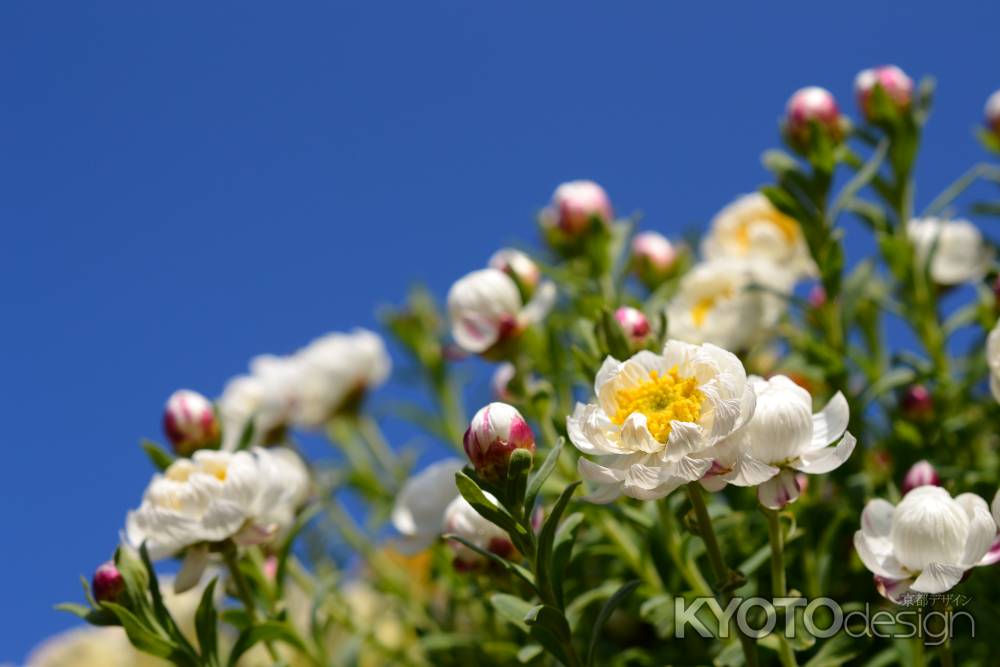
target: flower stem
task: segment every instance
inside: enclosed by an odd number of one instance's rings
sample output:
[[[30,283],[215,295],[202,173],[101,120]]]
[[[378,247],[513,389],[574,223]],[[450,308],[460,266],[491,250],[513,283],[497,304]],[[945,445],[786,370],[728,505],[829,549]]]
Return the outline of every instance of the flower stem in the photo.
[[[787,588],[783,554],[783,536],[780,524],[780,519],[777,511],[761,507],[767,519],[771,553],[772,598],[787,598]],[[782,633],[778,633],[779,647],[779,657],[784,667],[797,667],[796,658],[787,637]]]
[[[684,579],[699,596],[708,596],[712,594],[711,589],[699,570],[690,566],[681,552],[681,545],[675,523],[675,518],[666,499],[656,504],[660,522],[662,535],[667,552]],[[667,585],[667,581],[663,581],[664,589]]]
[[[719,584],[724,587],[717,592],[723,607],[728,605],[730,595],[725,586],[731,572],[726,565],[711,521],[700,484],[695,481],[687,483],[687,491],[692,503],[697,518],[699,533],[705,545],[707,554],[715,576]],[[731,631],[736,634],[741,644],[748,667],[756,667],[758,662],[755,644],[754,640],[740,632],[735,626],[731,624]]]
[[[258,621],[255,604],[252,592],[246,579],[239,567],[237,560],[237,551],[233,544],[222,550],[224,559],[237,591],[237,593],[243,604],[251,625],[256,625]],[[271,641],[265,641],[265,646],[272,660],[277,662],[279,658],[278,654]]]

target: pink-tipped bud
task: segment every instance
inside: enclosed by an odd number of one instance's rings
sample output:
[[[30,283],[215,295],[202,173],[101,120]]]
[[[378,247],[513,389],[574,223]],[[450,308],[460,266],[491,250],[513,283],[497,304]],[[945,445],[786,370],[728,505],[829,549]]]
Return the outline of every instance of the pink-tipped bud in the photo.
[[[914,488],[927,485],[940,486],[940,479],[935,469],[932,464],[925,460],[921,460],[913,465],[907,472],[902,483],[902,492],[904,495]]]
[[[478,474],[485,479],[493,481],[504,479],[507,473],[507,468],[512,452],[517,449],[524,449],[534,454],[535,449],[534,435],[530,427],[516,408],[502,402],[493,402],[479,410],[473,418],[463,438],[464,449]]]
[[[905,417],[911,420],[920,420],[928,418],[933,413],[934,405],[933,397],[929,389],[923,385],[914,385],[907,388],[903,393],[900,399],[900,406]]]
[[[95,599],[99,602],[115,602],[125,589],[125,580],[113,561],[107,561],[101,565],[96,569],[92,579],[92,591]]]
[[[631,243],[631,262],[633,269],[640,280],[651,290],[670,277],[676,267],[678,252],[667,238],[656,232],[648,231],[636,234]]]
[[[622,306],[615,311],[615,317],[629,339],[633,344],[640,345],[644,343],[648,338],[651,332],[651,327],[649,322],[645,315],[637,309],[627,306]]]
[[[811,289],[807,298],[808,302],[812,307],[817,309],[823,307],[825,304],[827,299],[827,295],[824,287],[820,284],[816,284]]]
[[[820,87],[812,86],[800,89],[793,94],[787,103],[785,125],[789,138],[795,144],[803,145],[809,140],[811,123],[815,123],[835,141],[839,141],[843,134],[842,120],[836,100],[830,92]]]
[[[178,455],[187,456],[198,449],[214,446],[218,442],[220,431],[218,422],[213,405],[206,397],[194,391],[184,389],[173,392],[166,404],[163,417],[163,430]]]
[[[565,236],[574,237],[587,230],[595,219],[607,224],[613,220],[613,212],[610,200],[604,189],[595,182],[587,180],[578,180],[561,184],[554,192],[550,206],[546,214],[545,219],[557,226]]]
[[[861,71],[856,77],[854,86],[858,104],[864,116],[869,120],[874,120],[875,112],[872,103],[872,97],[876,87],[880,87],[885,94],[889,102],[898,110],[904,110],[908,108],[912,99],[914,84],[912,79],[902,70],[898,67],[893,65],[884,65]]]
[[[996,90],[988,99],[985,108],[985,121],[988,128],[996,135],[1000,138],[1000,90]]]
[[[541,272],[536,263],[526,254],[518,250],[510,248],[505,248],[496,252],[489,260],[488,266],[501,270],[513,279],[522,293],[522,298],[525,302],[529,301],[541,278]]]

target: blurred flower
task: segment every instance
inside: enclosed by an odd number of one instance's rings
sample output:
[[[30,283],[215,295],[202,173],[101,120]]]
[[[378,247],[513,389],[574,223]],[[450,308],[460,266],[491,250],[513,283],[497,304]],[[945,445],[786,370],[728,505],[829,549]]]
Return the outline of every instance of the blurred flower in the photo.
[[[827,302],[827,295],[825,289],[822,284],[816,283],[809,291],[807,299],[809,304],[814,308],[821,308]]]
[[[849,409],[845,397],[838,392],[821,412],[812,414],[812,395],[785,375],[776,375],[766,380],[754,375],[748,380],[756,395],[756,408],[747,425],[704,455],[713,458],[713,465],[702,484],[715,491],[729,483],[739,486],[758,486],[757,494],[761,504],[771,509],[779,509],[796,500],[802,490],[795,473],[822,474],[838,468],[850,457],[857,442],[850,433],[845,433],[849,419]],[[827,446],[839,441],[836,447]]]
[[[649,322],[645,315],[639,310],[635,308],[627,306],[621,306],[615,312],[615,318],[620,325],[631,342],[636,345],[642,345],[648,338],[651,332],[651,327]]]
[[[124,590],[125,586],[124,578],[113,561],[107,561],[101,565],[96,569],[92,578],[91,586],[95,600],[99,602],[115,602]]]
[[[194,450],[206,447],[213,447],[217,444],[219,436],[219,425],[212,403],[201,394],[190,390],[182,389],[173,393],[167,401],[163,416],[163,431],[175,450],[180,456],[189,456]]]
[[[912,97],[914,84],[912,80],[905,72],[895,65],[885,65],[861,71],[856,77],[854,86],[858,104],[867,120],[874,120],[875,111],[872,107],[872,96],[877,85],[883,90],[889,103],[899,110],[904,110],[909,107]]]
[[[509,388],[509,384],[516,377],[516,367],[511,362],[503,362],[497,365],[491,378],[491,388],[494,397],[502,401],[508,402],[513,398]]]
[[[407,481],[396,497],[391,516],[392,525],[403,537],[395,544],[403,554],[412,555],[429,547],[440,534],[445,509],[458,494],[455,482],[455,474],[464,467],[464,463],[457,459],[451,458],[430,465]]]
[[[995,400],[1000,402],[1000,322],[998,322],[990,332],[987,338],[986,353],[986,359],[990,372],[989,384],[991,392]]]
[[[605,224],[610,223],[614,218],[610,200],[607,194],[601,186],[591,180],[577,180],[560,184],[554,192],[549,207],[542,212],[541,220],[544,226],[557,228],[565,237],[573,238],[586,231],[594,221]]]
[[[760,260],[719,259],[698,264],[682,278],[678,292],[667,307],[669,337],[692,343],[710,342],[730,350],[745,350],[768,338],[786,309],[787,301],[781,295],[790,293],[794,276],[779,266]]]
[[[940,479],[935,469],[927,460],[922,460],[912,465],[905,475],[902,483],[901,490],[905,494],[917,487],[931,485],[936,486],[940,486]]]
[[[353,626],[360,629],[364,635],[371,635],[381,647],[391,650],[398,650],[404,639],[404,629],[398,618],[391,611],[391,605],[388,597],[381,593],[367,582],[359,579],[354,579],[344,584],[340,590],[347,605]]]
[[[862,513],[861,528],[854,536],[855,549],[865,566],[875,574],[880,594],[895,601],[910,590],[920,593],[939,594],[948,591],[960,581],[966,571],[980,564],[995,539],[997,529],[986,502],[976,494],[964,493],[953,499],[945,489],[935,486],[919,486],[906,494],[896,507],[881,499],[870,500]]]
[[[535,449],[534,435],[530,427],[517,409],[505,403],[493,402],[482,408],[476,413],[464,435],[463,442],[464,450],[479,475],[488,481],[498,481],[506,478],[508,462],[514,450],[521,449],[534,453]]]
[[[460,537],[482,550],[492,552],[505,558],[513,554],[514,547],[505,531],[483,517],[462,497],[458,496],[449,504],[444,513],[443,532]],[[455,564],[458,569],[471,569],[483,563],[485,558],[475,551],[454,540],[448,541],[455,554]],[[498,506],[496,498],[487,492],[483,492],[488,500]]]
[[[27,659],[27,667],[136,667],[139,663],[137,652],[131,645],[122,629],[118,627],[84,627],[70,630],[51,637],[34,649]]]
[[[592,502],[609,502],[621,494],[638,499],[654,499],[662,497],[686,482],[699,479],[710,469],[711,461],[701,457],[702,453],[742,426],[753,414],[755,397],[741,362],[732,353],[710,344],[695,345],[673,340],[665,345],[662,355],[642,350],[623,363],[608,356],[595,379],[596,403],[578,405],[566,422],[570,440],[582,453],[606,457],[606,467],[581,457],[579,464],[580,475],[595,487],[589,498]]]
[[[217,403],[223,431],[222,449],[232,451],[237,448],[249,422],[253,421],[253,438],[251,444],[270,444],[281,440],[285,428],[290,422],[295,399],[295,381],[297,370],[292,363],[283,358],[270,355],[254,357],[250,364],[251,374],[235,377],[229,381]]]
[[[517,336],[527,327],[542,320],[553,305],[556,297],[554,284],[547,282],[542,283],[531,301],[524,304],[514,281],[506,273],[494,268],[476,270],[452,284],[447,300],[452,336],[460,347],[471,353],[485,353],[499,343]]]
[[[1000,529],[1000,490],[999,488],[993,499],[991,507],[993,516],[996,524]]]
[[[518,287],[524,300],[530,300],[541,279],[541,272],[537,264],[524,252],[511,248],[504,248],[493,254],[488,263],[489,267],[502,271],[514,280]]]
[[[136,548],[145,543],[153,560],[174,555],[186,547],[231,539],[241,544],[257,544],[269,540],[293,523],[296,508],[307,498],[309,490],[308,472],[298,455],[286,448],[256,449],[249,451],[229,452],[198,449],[190,459],[178,459],[161,474],[155,474],[144,494],[141,507],[128,513],[125,532],[129,544]],[[177,584],[179,593],[197,583],[207,560],[207,551],[201,547],[189,550]]]
[[[996,90],[988,99],[985,106],[985,121],[988,128],[995,134],[1000,136],[1000,90]]]
[[[813,122],[835,142],[840,140],[844,133],[843,122],[836,100],[828,90],[815,86],[798,89],[791,97],[786,104],[785,130],[790,141],[798,147],[805,147],[810,137],[810,129]]]
[[[905,389],[900,399],[900,406],[903,413],[906,418],[912,420],[921,420],[926,419],[932,415],[934,406],[933,396],[926,386],[922,385],[913,385]]]
[[[669,277],[675,270],[678,257],[678,252],[666,237],[656,231],[647,231],[634,235],[631,244],[631,267],[643,284],[649,289],[653,289]]]
[[[798,279],[817,275],[817,268],[812,258],[798,222],[777,210],[763,194],[753,193],[738,198],[719,212],[712,221],[708,234],[702,242],[702,253],[706,260],[730,258],[742,258],[768,260],[781,267]]]
[[[976,226],[965,220],[946,221],[938,218],[912,219],[907,226],[907,234],[914,247],[917,261],[924,266],[930,259],[930,276],[938,285],[949,286],[965,282],[973,282],[982,279],[987,272],[993,258],[992,251],[983,241],[981,234]]]

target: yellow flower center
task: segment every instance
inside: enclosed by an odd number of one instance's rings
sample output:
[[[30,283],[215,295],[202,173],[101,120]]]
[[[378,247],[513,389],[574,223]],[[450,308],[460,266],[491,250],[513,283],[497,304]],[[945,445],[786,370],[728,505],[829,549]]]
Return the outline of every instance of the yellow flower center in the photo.
[[[787,243],[791,244],[797,241],[801,232],[798,222],[778,211],[772,211],[765,219],[757,218],[743,222],[736,230],[736,234],[738,242],[744,249],[749,248],[750,242],[750,229],[752,225],[765,223],[770,224],[775,227],[784,238]]]
[[[649,373],[650,380],[635,386],[621,389],[615,395],[618,408],[611,420],[618,425],[622,425],[630,415],[637,412],[646,416],[648,430],[656,440],[664,444],[668,441],[673,421],[696,422],[701,414],[702,393],[698,389],[696,379],[692,377],[684,378],[679,377],[676,366],[663,375],[654,370]]]

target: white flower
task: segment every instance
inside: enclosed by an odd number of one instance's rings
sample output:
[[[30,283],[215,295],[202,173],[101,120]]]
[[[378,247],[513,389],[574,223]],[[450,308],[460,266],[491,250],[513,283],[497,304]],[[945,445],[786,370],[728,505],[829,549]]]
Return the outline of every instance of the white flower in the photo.
[[[488,268],[469,273],[452,285],[447,298],[447,303],[452,335],[458,345],[468,352],[477,353],[485,352],[501,341],[517,335],[526,327],[542,320],[555,302],[555,285],[550,282],[543,282],[530,302],[523,304],[516,282],[500,269]]]
[[[125,534],[128,543],[136,548],[145,543],[152,559],[158,559],[174,555],[187,547],[198,545],[188,553],[177,583],[179,591],[196,584],[208,559],[207,550],[201,545],[231,539],[242,544],[256,544],[269,540],[292,523],[297,508],[307,497],[309,490],[309,475],[298,455],[287,448],[256,449],[236,452],[197,450],[190,459],[178,459],[162,473],[154,475],[144,494],[140,507],[128,513]]]
[[[779,509],[796,500],[801,490],[796,473],[820,474],[830,472],[844,463],[854,450],[856,439],[849,433],[845,433],[849,419],[849,407],[844,397],[839,391],[821,412],[813,414],[811,394],[786,376],[778,375],[767,380],[754,376],[748,380],[756,395],[756,410],[746,426],[718,446],[710,454],[716,463],[702,484],[713,490],[730,483],[740,486],[756,486],[760,502],[768,508]],[[836,448],[827,446],[838,441]]]
[[[595,502],[609,502],[621,494],[640,499],[659,499],[686,482],[700,479],[710,468],[711,460],[700,456],[739,428],[753,415],[755,398],[741,363],[735,355],[711,344],[695,345],[673,340],[665,345],[662,355],[642,350],[623,363],[608,356],[598,373],[595,382],[596,404],[579,404],[567,421],[568,434],[574,445],[583,453],[605,457],[603,466],[581,457],[579,464],[580,475],[595,487],[589,498]]]
[[[775,208],[765,196],[759,193],[753,193],[740,197],[720,211],[712,221],[709,232],[702,242],[702,253],[706,260],[739,258],[767,260],[782,267],[796,278],[816,276],[817,270],[798,222]]]
[[[989,381],[991,392],[995,399],[1000,403],[1000,322],[998,322],[990,332],[987,338],[986,353],[986,358],[990,372],[990,377]]]
[[[136,655],[137,651],[132,647],[123,630],[117,627],[83,627],[69,630],[49,638],[33,650],[27,660],[27,667],[134,667],[139,664]]]
[[[455,475],[464,465],[462,461],[452,458],[432,464],[406,482],[396,497],[391,516],[393,527],[403,536],[396,544],[403,554],[414,554],[429,547],[440,534],[445,510],[452,501],[459,495],[455,482]]]
[[[444,514],[443,532],[460,537],[479,548],[503,556],[509,556],[513,551],[513,545],[505,531],[480,515],[462,496],[457,496],[447,507]],[[461,568],[473,567],[483,561],[483,556],[453,539],[450,543],[455,554],[456,565]],[[499,507],[496,498],[491,494],[484,492],[488,500]]]
[[[778,265],[759,260],[718,259],[698,264],[682,278],[678,292],[667,307],[669,334],[671,338],[693,343],[707,342],[732,350],[745,350],[762,341],[768,337],[786,309],[787,303],[782,295],[790,293],[794,276]]]
[[[993,258],[992,250],[983,242],[981,234],[976,226],[965,220],[946,221],[938,218],[912,219],[907,226],[907,234],[914,247],[917,261],[923,266],[930,259],[930,276],[936,283],[947,286],[981,280],[988,270]]]
[[[223,430],[222,449],[231,451],[236,449],[249,421],[253,420],[254,430],[252,444],[264,444],[278,439],[283,430],[290,422],[296,399],[295,391],[299,375],[297,365],[287,358],[271,355],[261,355],[250,361],[251,374],[236,377],[229,381],[217,403]]]
[[[997,529],[986,502],[976,494],[964,493],[953,499],[945,489],[935,486],[920,486],[910,491],[896,507],[882,499],[870,500],[862,513],[861,528],[854,536],[855,549],[865,566],[875,575],[880,592],[889,599],[897,600],[910,589],[919,593],[938,594],[948,591],[960,581],[966,571],[981,564],[996,536]]]

